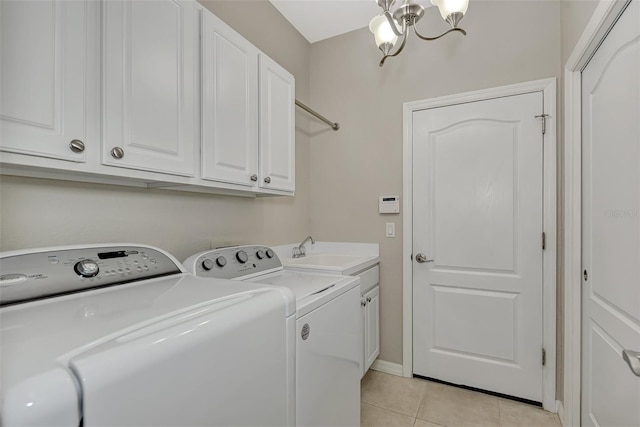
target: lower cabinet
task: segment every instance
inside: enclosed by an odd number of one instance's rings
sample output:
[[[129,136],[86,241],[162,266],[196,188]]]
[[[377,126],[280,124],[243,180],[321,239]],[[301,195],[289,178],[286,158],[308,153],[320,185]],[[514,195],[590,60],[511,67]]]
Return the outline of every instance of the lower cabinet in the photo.
[[[379,285],[377,285],[362,295],[361,306],[361,312],[363,328],[363,351],[362,376],[364,376],[380,353],[380,315],[379,292]]]

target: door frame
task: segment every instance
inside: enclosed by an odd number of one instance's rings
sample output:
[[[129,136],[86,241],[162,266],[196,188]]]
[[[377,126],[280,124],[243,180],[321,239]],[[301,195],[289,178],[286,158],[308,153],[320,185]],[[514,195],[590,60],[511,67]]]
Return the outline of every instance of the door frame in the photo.
[[[557,185],[556,172],[556,78],[550,78],[482,90],[404,103],[403,108],[403,298],[403,376],[411,377],[413,373],[413,276],[411,259],[413,239],[413,206],[412,171],[413,112],[430,108],[440,107],[542,91],[544,100],[544,113],[549,115],[543,140],[545,146],[543,160],[543,228],[546,235],[546,248],[543,252],[543,346],[546,350],[546,364],[543,368],[543,408],[549,411],[557,413],[556,392],[556,214],[556,189]]]
[[[582,35],[564,67],[564,179],[565,183],[564,200],[564,362],[564,394],[560,414],[564,426],[580,425],[581,416],[581,370],[582,292],[582,223],[581,219],[582,207],[582,149],[581,145],[582,133],[581,105],[582,101],[582,72],[620,15],[631,0],[600,0]]]

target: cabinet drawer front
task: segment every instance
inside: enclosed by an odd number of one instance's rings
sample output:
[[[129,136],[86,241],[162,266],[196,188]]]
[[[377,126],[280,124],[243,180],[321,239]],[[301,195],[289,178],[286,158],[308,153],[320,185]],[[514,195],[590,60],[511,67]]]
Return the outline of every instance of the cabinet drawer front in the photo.
[[[195,130],[197,123],[195,113],[198,85],[195,77],[197,70],[199,24],[197,11],[193,2],[173,0],[135,1],[105,0],[103,4],[103,143],[102,158],[104,164],[115,166],[188,176],[193,176],[195,167]],[[113,148],[121,147],[123,156],[113,155]]]
[[[203,45],[202,58],[203,107],[202,116],[203,125],[202,144],[202,179],[233,183],[249,186],[257,186],[258,130],[258,52],[256,48],[208,11],[203,11]],[[250,178],[255,174],[255,179]]]
[[[0,54],[1,60],[0,101],[0,150],[17,153],[81,162],[85,161],[85,151],[75,152],[70,149],[71,140],[86,142],[86,122],[85,117],[87,46],[87,2],[58,0],[45,2],[4,0],[0,2]]]

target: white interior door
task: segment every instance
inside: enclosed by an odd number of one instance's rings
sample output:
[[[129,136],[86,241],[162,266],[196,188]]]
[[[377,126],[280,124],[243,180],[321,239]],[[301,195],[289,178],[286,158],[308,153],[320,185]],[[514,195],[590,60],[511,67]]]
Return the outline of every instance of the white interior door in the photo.
[[[542,326],[543,138],[540,121],[534,117],[543,113],[543,92],[523,94],[413,112],[413,322],[414,374],[542,402]],[[423,262],[418,261],[418,253],[424,256]]]
[[[634,374],[622,357],[624,349],[640,352],[640,84],[640,1],[633,0],[622,15],[582,73],[582,98],[583,192],[582,197],[583,233],[582,353],[582,426],[640,426],[640,378]]]

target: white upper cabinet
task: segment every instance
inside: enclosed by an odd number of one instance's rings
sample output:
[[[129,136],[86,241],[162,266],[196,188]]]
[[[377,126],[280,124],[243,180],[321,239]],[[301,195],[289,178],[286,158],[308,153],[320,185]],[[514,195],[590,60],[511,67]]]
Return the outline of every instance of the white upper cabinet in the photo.
[[[292,75],[264,54],[260,54],[260,184],[261,188],[293,192],[295,188],[295,137],[294,133],[295,123],[295,83]]]
[[[0,150],[8,152],[80,162],[85,160],[83,144],[87,144],[86,136],[85,103],[86,99],[87,21],[87,1],[49,0],[45,1],[1,0],[0,8]],[[70,144],[72,140],[77,140],[72,151]]]
[[[198,96],[197,67],[199,56],[199,13],[194,1],[186,0],[140,0],[136,1],[108,0],[103,2],[102,19],[103,34],[102,105],[102,162],[107,165],[193,177],[195,170],[195,160]]]
[[[203,179],[237,184],[253,187],[257,186],[258,170],[258,49],[239,35],[211,13],[203,11],[202,61],[202,124],[201,175]]]

